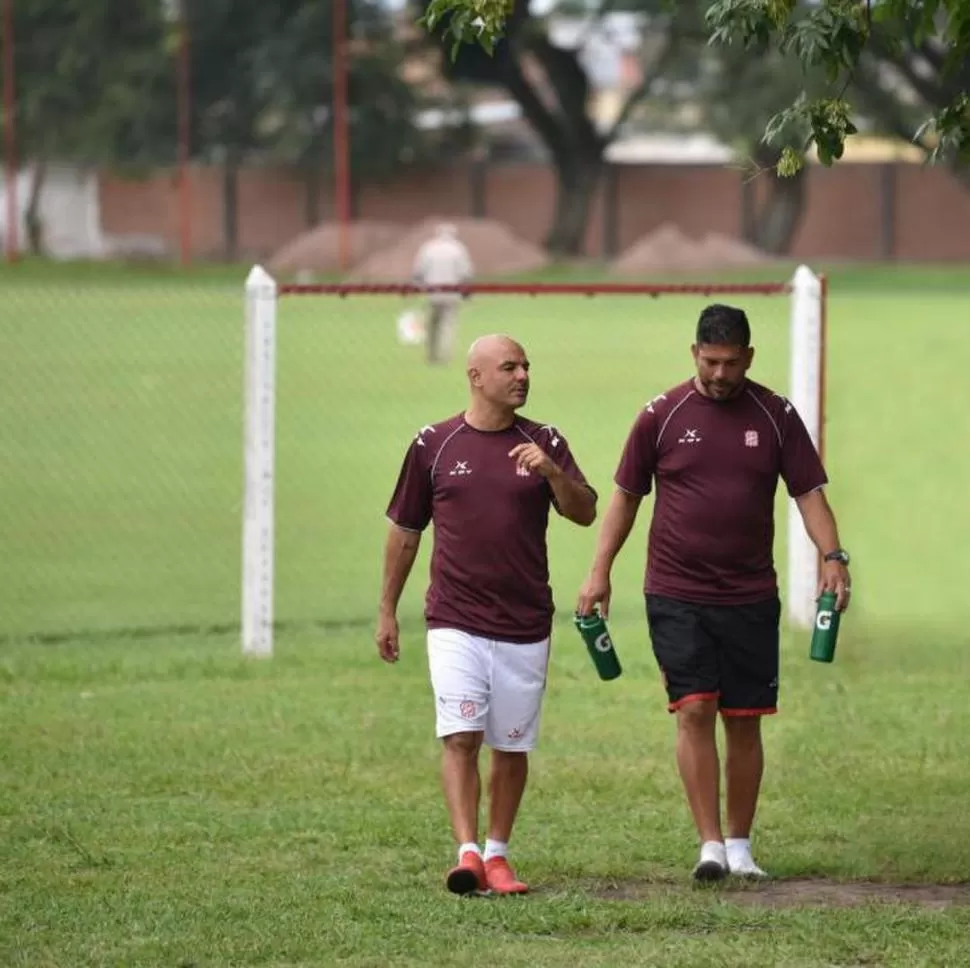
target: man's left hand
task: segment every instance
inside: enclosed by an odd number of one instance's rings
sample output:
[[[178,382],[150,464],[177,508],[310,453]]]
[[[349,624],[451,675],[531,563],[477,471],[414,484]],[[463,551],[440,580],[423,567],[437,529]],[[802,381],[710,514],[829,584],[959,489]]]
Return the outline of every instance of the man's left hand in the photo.
[[[841,612],[848,608],[851,591],[851,581],[847,566],[839,561],[822,561],[821,572],[817,593],[817,597],[827,590],[836,593],[836,610]]]
[[[531,442],[517,445],[510,451],[508,456],[514,459],[519,467],[529,472],[533,471],[547,479],[554,477],[560,473],[560,468],[552,460],[537,444]]]

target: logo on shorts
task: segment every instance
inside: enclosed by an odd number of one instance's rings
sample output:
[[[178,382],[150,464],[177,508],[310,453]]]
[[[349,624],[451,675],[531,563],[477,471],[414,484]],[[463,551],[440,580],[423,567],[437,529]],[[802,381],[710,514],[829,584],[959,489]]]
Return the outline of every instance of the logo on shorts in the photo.
[[[450,476],[463,476],[470,475],[472,471],[468,466],[468,461],[456,461],[455,467],[449,472]]]
[[[509,731],[507,735],[509,740],[515,740],[521,738],[523,734],[521,728],[515,727]]]
[[[459,706],[460,715],[465,719],[472,719],[475,717],[477,709],[475,702],[470,700],[462,700]]]
[[[746,447],[753,448],[759,446],[759,435],[757,431],[753,430],[746,430],[744,437],[744,442]]]

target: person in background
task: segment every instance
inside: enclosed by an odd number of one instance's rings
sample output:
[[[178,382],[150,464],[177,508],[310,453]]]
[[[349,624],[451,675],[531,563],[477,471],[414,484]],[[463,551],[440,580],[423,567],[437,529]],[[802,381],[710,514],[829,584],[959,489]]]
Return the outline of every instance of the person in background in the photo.
[[[459,286],[472,280],[474,268],[468,250],[458,237],[456,227],[450,223],[442,223],[437,226],[433,236],[422,244],[416,255],[412,272],[412,282],[419,287]],[[441,364],[449,362],[452,356],[457,335],[459,309],[462,297],[459,293],[430,291],[428,295],[428,317],[426,329],[427,360],[431,364]]]

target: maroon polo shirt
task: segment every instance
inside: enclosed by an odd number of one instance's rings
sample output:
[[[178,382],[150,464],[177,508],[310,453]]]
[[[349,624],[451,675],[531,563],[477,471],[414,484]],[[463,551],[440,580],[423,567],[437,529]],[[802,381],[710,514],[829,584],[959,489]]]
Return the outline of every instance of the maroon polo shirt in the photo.
[[[656,490],[655,504],[649,532],[644,592],[697,603],[738,604],[760,601],[778,594],[772,551],[774,532],[774,498],[779,477],[784,481],[789,495],[795,498],[827,484],[826,472],[805,426],[791,402],[767,388],[748,380],[739,395],[720,402],[700,394],[692,378],[655,398],[641,412],[629,433],[614,480],[622,490],[642,496]]]
[[[549,482],[538,474],[521,471],[509,453],[516,445],[535,441],[570,478],[589,487],[571,452],[567,441],[556,428],[517,416],[511,427],[493,432],[475,430],[460,415],[421,429],[408,448],[386,516],[400,528],[421,533],[433,520],[434,540],[424,612],[428,628],[453,627],[485,638],[513,642],[536,642],[550,635],[554,606],[549,580],[546,537],[550,505],[558,510]]]

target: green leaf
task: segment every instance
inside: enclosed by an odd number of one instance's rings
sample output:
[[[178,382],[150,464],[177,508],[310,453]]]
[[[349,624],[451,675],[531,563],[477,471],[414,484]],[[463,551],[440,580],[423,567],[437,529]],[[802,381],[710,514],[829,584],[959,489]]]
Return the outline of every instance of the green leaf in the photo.
[[[797,174],[803,166],[803,158],[790,147],[783,148],[783,150],[777,166],[777,172],[780,177],[791,177]]]

